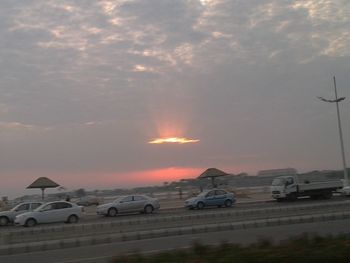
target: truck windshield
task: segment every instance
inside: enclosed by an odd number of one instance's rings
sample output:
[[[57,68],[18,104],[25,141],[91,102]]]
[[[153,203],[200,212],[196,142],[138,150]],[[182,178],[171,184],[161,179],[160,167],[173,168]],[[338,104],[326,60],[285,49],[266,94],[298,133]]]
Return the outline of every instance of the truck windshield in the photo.
[[[272,185],[275,186],[280,186],[285,185],[286,181],[284,178],[277,178],[273,180]]]

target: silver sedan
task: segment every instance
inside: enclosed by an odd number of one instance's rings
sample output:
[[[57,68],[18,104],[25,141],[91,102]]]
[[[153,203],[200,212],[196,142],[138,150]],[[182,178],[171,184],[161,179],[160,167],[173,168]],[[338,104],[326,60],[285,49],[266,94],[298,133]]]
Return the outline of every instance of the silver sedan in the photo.
[[[96,211],[98,215],[115,216],[120,213],[133,213],[137,212],[149,214],[159,209],[160,207],[158,199],[154,198],[144,195],[129,195],[127,196],[122,196],[118,198],[112,202],[97,206]]]
[[[14,222],[16,216],[34,210],[43,204],[42,202],[24,202],[26,203],[21,203],[9,210],[0,212],[0,226],[5,226],[9,224]]]

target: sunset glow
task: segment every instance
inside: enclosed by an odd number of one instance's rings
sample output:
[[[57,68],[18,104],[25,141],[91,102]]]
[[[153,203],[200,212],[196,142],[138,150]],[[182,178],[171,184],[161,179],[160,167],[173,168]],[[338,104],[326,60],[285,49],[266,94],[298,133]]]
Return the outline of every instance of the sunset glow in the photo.
[[[151,144],[159,144],[170,143],[183,144],[192,143],[196,143],[200,141],[199,139],[191,139],[180,137],[170,137],[166,138],[157,138],[151,141],[148,142]]]

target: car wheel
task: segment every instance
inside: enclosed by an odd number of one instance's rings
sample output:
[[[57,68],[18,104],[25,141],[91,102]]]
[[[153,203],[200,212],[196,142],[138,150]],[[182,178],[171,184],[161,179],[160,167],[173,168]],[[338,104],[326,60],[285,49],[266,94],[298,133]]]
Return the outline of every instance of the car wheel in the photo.
[[[149,214],[153,212],[154,209],[152,205],[146,205],[145,209],[144,207],[144,212],[145,214]]]
[[[108,210],[108,214],[106,214],[110,217],[115,217],[117,214],[118,213],[116,208],[111,208]]]
[[[229,200],[226,200],[224,204],[226,208],[227,207],[231,207],[232,205],[232,201],[228,199]]]
[[[79,218],[75,215],[70,215],[68,218],[67,223],[77,223],[79,220]]]
[[[29,219],[25,222],[25,226],[28,227],[34,227],[37,223],[35,219],[31,218]]]
[[[9,221],[9,219],[7,217],[3,216],[4,217],[0,217],[0,226],[4,226],[8,225]]]
[[[202,202],[198,202],[197,205],[197,209],[203,209],[204,207],[204,203]]]

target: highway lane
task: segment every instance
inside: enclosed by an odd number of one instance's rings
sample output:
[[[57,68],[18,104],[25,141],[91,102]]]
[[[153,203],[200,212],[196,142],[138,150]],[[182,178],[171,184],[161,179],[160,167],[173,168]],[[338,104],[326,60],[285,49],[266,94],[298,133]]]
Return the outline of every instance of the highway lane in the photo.
[[[287,225],[259,228],[217,232],[177,236],[131,241],[83,247],[71,248],[39,252],[5,256],[0,256],[0,263],[16,263],[20,262],[33,263],[41,262],[54,263],[103,263],[110,262],[111,256],[117,256],[121,254],[134,253],[156,253],[156,252],[182,248],[186,248],[192,245],[194,241],[204,244],[218,244],[224,241],[226,242],[244,244],[255,242],[260,239],[267,238],[273,241],[279,241],[287,239],[289,237],[299,235],[303,233],[316,234],[323,236],[341,234],[350,234],[350,220],[345,220]]]
[[[209,209],[195,212],[186,215],[178,214],[163,216],[165,215],[154,215],[142,218],[138,217],[129,218],[117,217],[113,221],[107,220],[104,222],[75,225],[66,225],[62,227],[61,225],[40,226],[33,228],[17,228],[18,230],[3,233],[6,238],[6,244],[13,244],[27,242],[73,238],[88,236],[99,236],[112,233],[116,234],[157,229],[162,229],[177,228],[211,224],[230,223],[244,221],[298,216],[323,214],[348,211],[350,208],[350,200],[346,201],[296,204],[284,207],[254,208],[236,210],[231,208],[225,209]]]
[[[280,203],[270,199],[260,200],[243,201],[239,201],[231,208],[207,208],[202,211],[185,209],[182,205],[173,207],[172,208],[168,207],[164,209],[161,208],[159,212],[152,214],[148,215],[140,214],[129,214],[119,215],[115,218],[105,217],[96,215],[95,212],[96,207],[93,206],[85,208],[85,214],[78,224],[93,223],[99,223],[112,222],[118,220],[130,220],[137,219],[141,220],[151,218],[156,218],[160,216],[183,215],[194,215],[207,212],[208,211],[221,211],[224,209],[234,209],[235,211],[239,211],[249,209],[253,209],[275,207],[290,207],[298,205],[309,204],[317,204],[322,203],[326,204],[332,202],[336,202],[341,201],[350,200],[349,198],[341,196],[336,196],[329,200],[322,200],[302,199],[295,202],[286,202]],[[9,226],[4,227],[0,227],[0,233],[4,232],[12,231],[22,227]],[[42,225],[39,227],[48,227],[60,225],[65,225],[61,223],[59,224]],[[181,201],[176,204],[181,204],[184,202]]]

